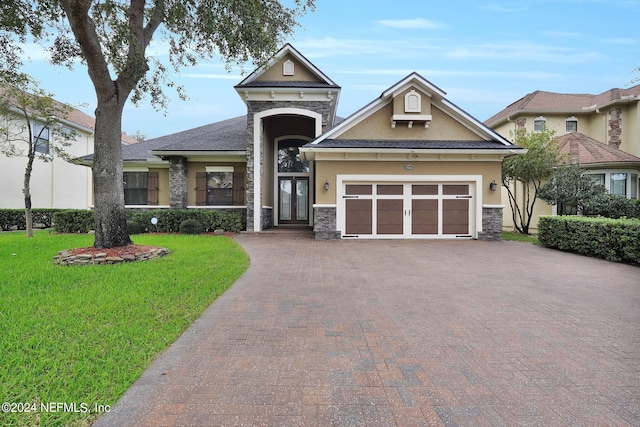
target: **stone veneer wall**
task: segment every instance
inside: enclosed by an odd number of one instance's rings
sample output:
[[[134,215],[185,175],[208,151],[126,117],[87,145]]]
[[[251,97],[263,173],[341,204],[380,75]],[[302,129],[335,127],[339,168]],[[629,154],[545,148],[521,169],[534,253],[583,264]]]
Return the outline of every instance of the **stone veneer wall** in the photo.
[[[609,139],[608,144],[616,148],[619,148],[622,142],[621,138],[622,134],[622,110],[619,108],[615,108],[609,111],[608,132]]]
[[[187,159],[184,157],[171,157],[169,160],[169,183],[170,191],[169,200],[170,208],[175,209],[187,209],[188,202],[187,165]]]
[[[501,236],[503,225],[503,207],[483,207],[482,223],[483,231],[478,233],[478,240],[493,241],[497,241],[501,240]]]
[[[330,121],[331,113],[335,107],[336,100],[335,96],[325,101],[248,101],[247,106],[248,110],[247,115],[247,171],[246,178],[247,200],[247,231],[254,231],[254,202],[255,198],[254,191],[254,177],[256,172],[254,169],[254,114],[269,110],[281,108],[294,108],[312,111],[322,115],[322,127],[323,131],[331,125]],[[260,152],[260,169],[259,174],[264,168],[264,151]],[[269,223],[273,225],[273,217]],[[263,228],[265,223],[264,218],[262,222]],[[262,212],[264,217],[265,211]]]
[[[313,230],[315,233],[315,240],[324,240],[339,239],[341,238],[341,234],[340,230],[337,230],[336,219],[336,206],[314,206],[314,225]]]

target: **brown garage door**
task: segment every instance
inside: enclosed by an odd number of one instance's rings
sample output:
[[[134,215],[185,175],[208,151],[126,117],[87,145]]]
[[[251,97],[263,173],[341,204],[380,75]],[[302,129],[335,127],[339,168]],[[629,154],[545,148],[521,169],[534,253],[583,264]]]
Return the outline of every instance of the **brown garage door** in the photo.
[[[345,214],[344,237],[471,237],[472,232],[470,218],[472,203],[471,184],[419,183],[373,183],[361,184],[345,184],[344,199]]]

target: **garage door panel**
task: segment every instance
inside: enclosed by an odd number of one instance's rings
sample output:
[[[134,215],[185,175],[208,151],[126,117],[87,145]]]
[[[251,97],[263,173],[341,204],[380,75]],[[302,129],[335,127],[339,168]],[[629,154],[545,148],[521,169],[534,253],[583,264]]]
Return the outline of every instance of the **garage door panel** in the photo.
[[[377,215],[377,225],[376,230],[378,234],[403,234],[404,218],[403,203],[404,203],[402,199],[394,199],[390,200],[384,199],[379,199],[377,202],[377,207],[376,211]]]
[[[412,200],[412,214],[411,223],[412,225],[411,234],[438,234],[438,200]]]
[[[469,199],[457,199],[455,200],[443,200],[443,234],[469,234]]]
[[[357,199],[346,200],[346,217],[345,232],[348,234],[372,234],[372,200],[368,199],[361,200]]]
[[[469,193],[469,185],[463,184],[446,184],[448,185],[443,185],[443,194],[446,195],[468,195]]]

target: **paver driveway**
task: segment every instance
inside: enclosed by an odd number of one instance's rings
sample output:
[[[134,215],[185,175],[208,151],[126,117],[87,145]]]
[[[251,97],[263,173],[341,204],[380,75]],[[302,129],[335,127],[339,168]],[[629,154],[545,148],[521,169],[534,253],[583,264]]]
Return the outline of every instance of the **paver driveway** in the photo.
[[[150,425],[242,426],[410,426],[433,425],[458,426],[534,426],[640,425],[640,269],[514,242],[442,241],[317,241],[289,236],[240,235],[238,240],[251,256],[250,268],[182,337],[155,362],[96,426]]]

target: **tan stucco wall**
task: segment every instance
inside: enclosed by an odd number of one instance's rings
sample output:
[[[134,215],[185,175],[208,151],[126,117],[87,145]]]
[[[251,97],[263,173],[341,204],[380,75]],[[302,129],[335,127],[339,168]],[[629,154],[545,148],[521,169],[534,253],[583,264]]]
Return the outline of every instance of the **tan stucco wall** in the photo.
[[[196,172],[206,172],[206,167],[215,166],[234,166],[234,172],[244,172],[246,176],[246,162],[245,163],[213,162],[189,162],[187,166],[188,169],[187,176],[188,196],[187,201],[188,206],[196,206]],[[246,177],[245,175],[245,187],[247,184]]]
[[[501,205],[501,195],[500,190],[493,192],[489,189],[489,183],[495,179],[499,186],[501,174],[501,162],[485,162],[481,161],[469,162],[444,161],[440,162],[395,162],[380,161],[376,162],[338,161],[317,161],[315,165],[316,175],[315,185],[316,199],[316,204],[336,204],[336,176],[345,174],[414,176],[423,175],[447,175],[451,176],[468,175],[479,175],[483,177],[482,204]],[[405,171],[405,165],[410,164],[415,167],[413,171]],[[330,187],[328,191],[324,191],[324,185],[328,180]]]
[[[322,80],[318,78],[312,73],[299,61],[291,55],[287,54],[256,79],[256,81],[294,81],[317,82],[322,82]],[[288,60],[292,61],[294,64],[294,76],[287,76],[283,75],[283,63]]]
[[[424,124],[415,122],[410,130],[405,122],[398,122],[395,128],[391,128],[391,118],[393,114],[393,106],[391,102],[342,134],[336,136],[335,139],[374,139],[378,140],[387,139],[435,140],[482,140],[480,137],[439,109],[436,104],[431,105],[432,120],[428,129],[424,129]]]

